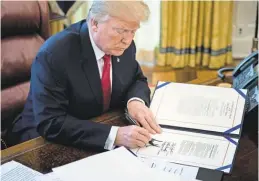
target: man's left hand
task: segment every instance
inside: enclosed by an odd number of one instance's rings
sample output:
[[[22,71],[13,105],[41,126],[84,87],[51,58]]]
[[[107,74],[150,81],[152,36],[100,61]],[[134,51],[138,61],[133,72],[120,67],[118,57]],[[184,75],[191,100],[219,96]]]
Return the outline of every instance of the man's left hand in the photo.
[[[157,124],[151,111],[146,105],[141,102],[136,100],[133,100],[128,103],[128,111],[131,117],[139,123],[143,128],[147,129],[150,133],[154,134],[159,133],[161,133],[161,129],[159,125]]]

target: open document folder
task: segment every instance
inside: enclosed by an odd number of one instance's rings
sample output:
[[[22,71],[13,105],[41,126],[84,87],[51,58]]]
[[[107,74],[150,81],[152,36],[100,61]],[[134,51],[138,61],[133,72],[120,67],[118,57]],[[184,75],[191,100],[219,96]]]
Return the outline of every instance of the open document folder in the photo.
[[[158,147],[150,146],[144,148],[131,150],[136,154],[141,157],[164,159],[171,162],[193,166],[219,170],[230,173],[233,165],[233,162],[241,133],[246,102],[246,98],[247,90],[200,85],[196,85],[180,83],[164,82],[158,82],[151,103],[150,108],[154,115],[157,122],[163,129],[163,133],[159,135],[155,135],[154,138],[161,141]]]
[[[142,162],[134,155],[130,151],[123,147],[121,147],[114,150],[98,154],[60,167],[54,168],[53,171],[62,181],[69,181],[73,180],[82,181],[90,180],[99,181],[114,181],[116,180],[131,181],[135,180],[140,181],[146,180],[153,181],[184,181],[179,177],[175,177],[165,172],[156,170],[148,167],[147,165]]]

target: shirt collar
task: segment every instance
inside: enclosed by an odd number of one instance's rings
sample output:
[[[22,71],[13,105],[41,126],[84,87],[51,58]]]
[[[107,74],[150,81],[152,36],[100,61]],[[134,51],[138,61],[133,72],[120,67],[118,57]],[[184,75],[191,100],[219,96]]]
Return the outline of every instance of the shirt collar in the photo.
[[[105,54],[103,51],[98,48],[93,39],[92,35],[90,31],[90,28],[89,30],[89,34],[91,43],[95,54],[96,59],[98,60],[102,59]]]

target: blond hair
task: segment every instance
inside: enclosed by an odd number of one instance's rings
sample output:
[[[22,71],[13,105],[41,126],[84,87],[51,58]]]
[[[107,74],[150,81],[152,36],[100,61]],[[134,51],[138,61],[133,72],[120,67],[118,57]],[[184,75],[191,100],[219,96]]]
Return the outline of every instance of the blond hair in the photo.
[[[142,1],[122,1],[124,0],[116,1],[108,1],[101,0],[97,1],[94,1],[89,11],[88,18],[87,16],[88,22],[91,18],[98,22],[102,22],[106,20],[108,16],[119,18],[123,20],[136,22],[140,22],[147,21],[149,17],[150,11],[148,6]]]

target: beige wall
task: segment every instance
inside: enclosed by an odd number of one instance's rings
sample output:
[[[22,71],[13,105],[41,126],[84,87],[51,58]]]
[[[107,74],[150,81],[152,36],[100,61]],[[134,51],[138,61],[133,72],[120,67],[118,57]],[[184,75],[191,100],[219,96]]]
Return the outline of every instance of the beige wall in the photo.
[[[150,10],[151,13],[148,21],[144,23],[141,24],[141,28],[137,31],[135,38],[134,38],[137,50],[136,58],[139,62],[140,64],[144,65],[148,65],[150,66],[155,65],[155,52],[154,54],[155,47],[159,46],[160,28],[160,1],[156,0],[150,1],[152,0],[144,0],[147,4],[149,6]]]
[[[256,9],[256,5],[257,5],[256,1],[236,1],[234,2],[233,23],[233,57],[236,58],[242,58],[246,56],[251,53],[252,44],[252,40],[254,36],[255,28]]]

